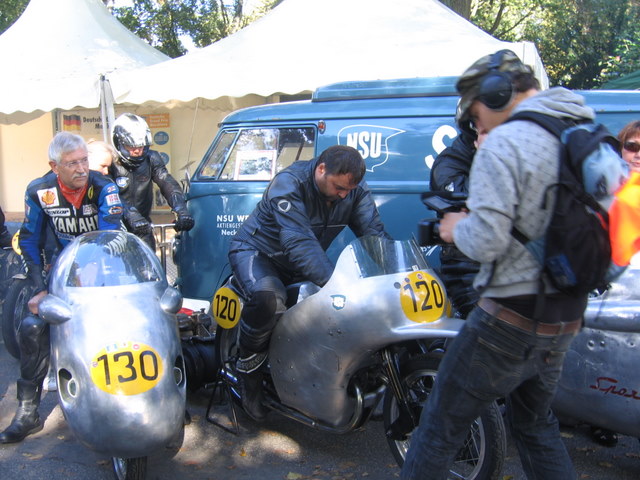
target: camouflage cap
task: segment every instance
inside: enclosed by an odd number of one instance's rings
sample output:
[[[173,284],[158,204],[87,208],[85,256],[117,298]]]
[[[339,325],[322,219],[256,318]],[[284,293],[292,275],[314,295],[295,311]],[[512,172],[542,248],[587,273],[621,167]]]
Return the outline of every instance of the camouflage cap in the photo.
[[[510,73],[533,73],[532,69],[528,65],[524,64],[514,52],[510,50],[501,50],[496,53],[484,56],[475,62],[461,75],[456,84],[456,88],[461,96],[458,105],[456,116],[458,123],[466,120],[468,116],[468,110],[471,105],[479,96],[481,82],[486,75],[492,70]]]

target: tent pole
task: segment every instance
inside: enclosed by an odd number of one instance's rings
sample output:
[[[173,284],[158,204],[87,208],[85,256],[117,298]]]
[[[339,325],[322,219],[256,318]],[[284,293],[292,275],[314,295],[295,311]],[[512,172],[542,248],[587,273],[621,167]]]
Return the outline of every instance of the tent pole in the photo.
[[[100,89],[100,106],[102,126],[103,136],[103,142],[110,143],[109,133],[112,125],[115,119],[114,106],[114,101],[111,87],[109,81],[104,74],[101,74],[99,79]]]

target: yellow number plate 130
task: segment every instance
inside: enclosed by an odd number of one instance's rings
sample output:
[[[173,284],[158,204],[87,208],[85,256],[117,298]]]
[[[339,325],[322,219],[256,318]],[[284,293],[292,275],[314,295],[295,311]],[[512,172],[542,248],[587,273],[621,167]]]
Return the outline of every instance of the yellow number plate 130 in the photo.
[[[135,342],[122,342],[109,345],[96,354],[91,363],[91,377],[96,386],[107,393],[117,395],[136,395],[149,390],[157,384],[163,373],[163,366],[161,357],[153,348],[144,344]]]

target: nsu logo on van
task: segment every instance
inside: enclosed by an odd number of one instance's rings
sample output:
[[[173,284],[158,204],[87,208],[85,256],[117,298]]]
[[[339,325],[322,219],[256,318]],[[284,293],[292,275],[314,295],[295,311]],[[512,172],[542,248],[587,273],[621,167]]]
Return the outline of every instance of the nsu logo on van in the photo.
[[[389,157],[388,141],[394,136],[405,132],[405,130],[382,126],[370,125],[353,125],[342,128],[338,133],[338,138],[339,144],[349,146],[357,149],[365,161],[368,172],[373,172],[375,167],[385,164]]]

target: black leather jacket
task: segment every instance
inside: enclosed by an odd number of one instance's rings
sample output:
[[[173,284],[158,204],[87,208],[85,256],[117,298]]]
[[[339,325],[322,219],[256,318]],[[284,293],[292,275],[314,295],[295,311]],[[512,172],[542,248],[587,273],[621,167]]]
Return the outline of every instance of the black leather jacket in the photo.
[[[150,221],[150,215],[154,203],[152,182],[159,186],[160,191],[174,212],[179,213],[187,211],[183,193],[179,184],[169,173],[159,153],[153,150],[149,150],[148,154],[136,168],[130,171],[118,161],[113,162],[109,170],[109,174],[118,186],[122,200],[126,205],[135,207],[141,215]]]
[[[284,267],[321,286],[325,284],[331,275],[334,267],[325,252],[338,234],[348,225],[357,237],[366,235],[387,236],[366,182],[362,182],[343,199],[335,202],[329,207],[315,182],[314,175],[318,158],[307,161],[297,161],[274,177],[255,209],[239,229],[231,243],[230,250],[256,250],[270,257]]]
[[[430,177],[430,191],[443,191],[458,192],[468,194],[469,174],[474,154],[476,150],[474,144],[474,140],[473,136],[463,131],[455,139],[451,146],[442,151],[436,158],[432,167]]]

